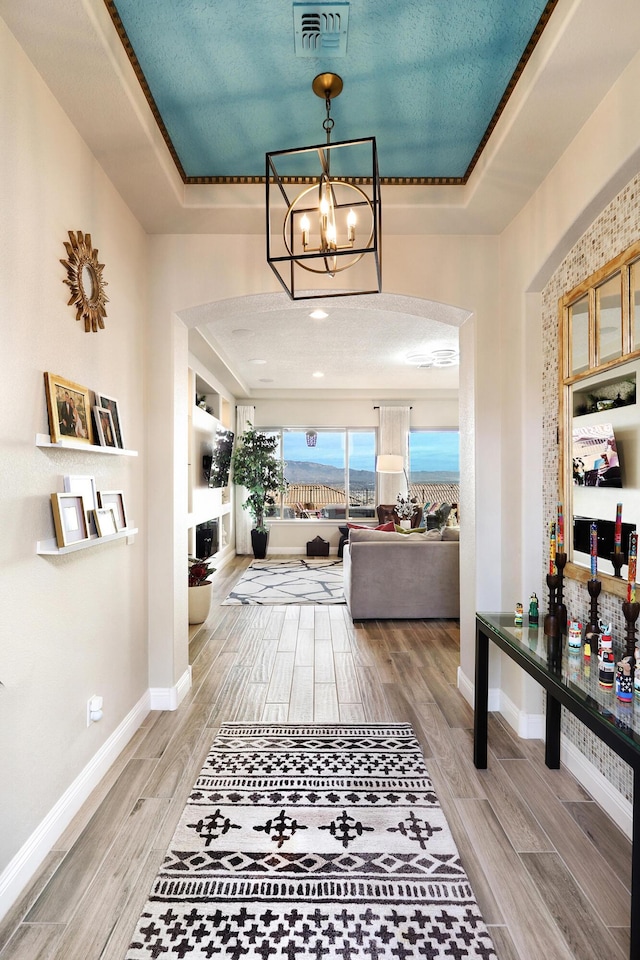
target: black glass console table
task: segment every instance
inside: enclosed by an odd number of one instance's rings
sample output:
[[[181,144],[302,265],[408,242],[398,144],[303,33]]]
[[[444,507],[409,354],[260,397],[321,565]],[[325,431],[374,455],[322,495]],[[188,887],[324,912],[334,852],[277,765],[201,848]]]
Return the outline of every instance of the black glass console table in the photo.
[[[546,690],[546,717],[545,760],[547,767],[557,769],[560,765],[560,729],[561,707],[565,707],[633,769],[633,804],[630,951],[630,960],[640,960],[640,704],[624,703],[617,699],[614,690],[600,687],[598,680],[598,663],[595,651],[590,661],[585,661],[581,651],[569,653],[566,638],[560,643],[544,636],[542,626],[529,626],[526,616],[522,626],[515,626],[513,613],[477,613],[476,618],[476,637],[474,755],[475,767],[484,769],[487,765],[488,684],[489,642],[493,643],[521,667]]]

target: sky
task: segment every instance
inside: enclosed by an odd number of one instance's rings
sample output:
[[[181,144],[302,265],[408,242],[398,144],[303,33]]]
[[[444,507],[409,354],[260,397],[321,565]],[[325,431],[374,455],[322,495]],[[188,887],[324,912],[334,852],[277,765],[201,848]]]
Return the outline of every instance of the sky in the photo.
[[[457,431],[434,431],[412,432],[410,436],[411,466],[412,471],[459,471],[459,435]],[[285,431],[284,460],[329,464],[340,468],[344,466],[345,433],[318,430],[316,447],[308,447],[304,431]],[[352,469],[375,470],[375,431],[350,431],[351,452],[350,465]]]

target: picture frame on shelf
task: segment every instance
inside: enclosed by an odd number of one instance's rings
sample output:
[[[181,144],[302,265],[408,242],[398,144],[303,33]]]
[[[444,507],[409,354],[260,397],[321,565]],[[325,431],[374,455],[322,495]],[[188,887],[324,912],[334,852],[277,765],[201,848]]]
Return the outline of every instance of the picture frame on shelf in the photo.
[[[83,497],[85,510],[89,523],[89,532],[93,534],[97,534],[93,512],[99,505],[95,477],[83,475],[65,475],[63,478],[64,491],[79,494]]]
[[[105,507],[103,508],[98,508],[94,511],[94,515],[98,534],[100,538],[118,533],[115,513],[113,507]]]
[[[90,539],[88,519],[84,505],[83,497],[80,493],[64,492],[51,494],[51,501],[57,544],[59,548]]]
[[[118,404],[117,400],[102,393],[95,391],[95,404],[101,408],[108,410],[111,414],[115,440],[115,446],[122,449],[125,449]]]
[[[116,448],[117,447],[115,430],[111,411],[98,405],[94,405],[93,409],[97,436],[99,444],[104,447]]]
[[[44,372],[50,435],[52,443],[59,443],[66,439],[89,445],[94,444],[93,427],[90,413],[91,409],[89,388],[49,372]]]
[[[98,506],[103,509],[108,508],[112,509],[115,517],[116,525],[118,531],[127,529],[127,519],[123,491],[98,491]]]

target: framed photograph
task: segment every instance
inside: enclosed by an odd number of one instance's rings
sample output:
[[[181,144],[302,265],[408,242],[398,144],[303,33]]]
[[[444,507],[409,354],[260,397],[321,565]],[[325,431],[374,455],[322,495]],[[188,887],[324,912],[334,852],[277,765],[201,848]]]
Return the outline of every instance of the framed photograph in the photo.
[[[93,512],[99,505],[96,487],[95,477],[91,476],[75,475],[68,475],[63,477],[64,491],[79,494],[83,497],[85,511],[89,521],[89,531],[92,535],[97,533]]]
[[[109,410],[111,414],[115,439],[117,448],[125,449],[117,400],[97,392],[95,394],[95,404],[104,409]]]
[[[117,446],[112,416],[109,409],[96,405],[93,408],[97,435],[99,443],[102,446],[115,448]]]
[[[51,441],[56,444],[67,438],[91,445],[94,441],[90,410],[90,396],[88,388],[48,372],[44,373]]]
[[[103,537],[117,533],[116,519],[114,511],[112,507],[107,507],[103,508],[97,508],[94,512],[95,521],[99,537]]]
[[[100,491],[98,494],[98,504],[100,508],[110,508],[113,510],[116,522],[117,531],[123,530],[127,528],[127,521],[123,493],[122,491]]]
[[[69,492],[51,494],[52,509],[58,547],[64,547],[74,543],[89,539],[88,521],[82,495]]]

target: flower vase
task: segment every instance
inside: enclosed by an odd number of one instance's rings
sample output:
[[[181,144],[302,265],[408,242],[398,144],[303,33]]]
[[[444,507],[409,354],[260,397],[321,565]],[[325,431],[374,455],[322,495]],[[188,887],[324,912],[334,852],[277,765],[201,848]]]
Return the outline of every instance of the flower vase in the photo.
[[[399,521],[399,525],[404,529],[411,529],[411,520],[406,519],[402,519]]]
[[[208,616],[210,608],[212,596],[212,583],[210,582],[195,586],[188,587],[189,624],[197,624],[205,622]]]

